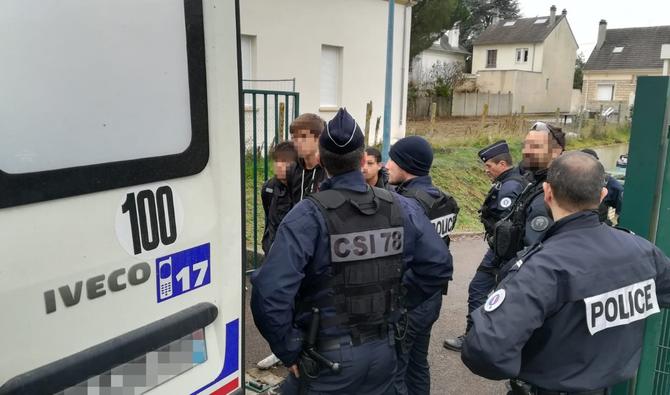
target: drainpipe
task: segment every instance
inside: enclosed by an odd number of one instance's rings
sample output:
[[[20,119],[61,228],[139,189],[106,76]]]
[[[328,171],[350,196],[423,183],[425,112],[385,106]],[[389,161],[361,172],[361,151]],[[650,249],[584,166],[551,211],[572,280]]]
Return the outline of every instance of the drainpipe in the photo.
[[[388,14],[386,68],[385,92],[384,111],[383,136],[382,153],[382,160],[385,164],[389,159],[390,142],[391,112],[392,87],[393,69],[393,54],[394,36],[395,0],[388,0],[389,6]]]
[[[407,8],[411,6],[409,2],[404,6],[403,23],[403,39],[401,77],[400,107],[400,125],[403,125],[404,121],[404,114],[406,106],[406,103],[404,103],[405,92],[407,83],[406,80],[406,58],[407,24]]]

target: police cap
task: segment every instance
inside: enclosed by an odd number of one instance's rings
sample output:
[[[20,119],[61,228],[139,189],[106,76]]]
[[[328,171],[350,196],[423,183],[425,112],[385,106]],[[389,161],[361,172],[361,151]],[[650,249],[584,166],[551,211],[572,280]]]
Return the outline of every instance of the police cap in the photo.
[[[364,145],[364,136],[359,126],[350,114],[344,108],[340,108],[335,117],[326,124],[325,133],[322,133],[319,138],[319,144],[328,151],[337,154],[345,154],[356,150]]]
[[[482,161],[482,162],[486,162],[491,159],[499,155],[504,154],[509,154],[509,146],[505,140],[501,140],[479,151],[478,155]]]

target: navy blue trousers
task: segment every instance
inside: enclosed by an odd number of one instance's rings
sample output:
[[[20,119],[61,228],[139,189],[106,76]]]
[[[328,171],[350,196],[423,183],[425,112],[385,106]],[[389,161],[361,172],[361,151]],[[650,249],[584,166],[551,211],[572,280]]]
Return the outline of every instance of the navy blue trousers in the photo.
[[[317,378],[306,382],[306,394],[330,394],[355,395],[359,394],[382,395],[391,395],[396,393],[393,384],[396,366],[396,353],[391,334],[390,339],[382,339],[367,342],[358,346],[344,346],[338,350],[322,352],[325,357],[334,362],[339,362],[343,368],[339,374],[335,374],[326,369],[322,370]],[[299,394],[300,386],[299,381],[290,372],[281,389],[281,393],[289,395]]]
[[[495,258],[495,254],[489,248],[469,285],[468,294],[468,310],[466,332],[469,330],[472,325],[470,314],[479,307],[484,304],[490,292],[495,288],[496,282],[495,270],[497,270],[497,262]]]
[[[430,395],[430,372],[428,360],[428,351],[432,326],[439,317],[442,301],[442,291],[435,294],[416,308],[408,312],[408,326],[406,335],[404,340],[399,342],[403,345],[398,347],[398,367],[395,381],[397,394],[402,395],[408,394],[413,395]]]

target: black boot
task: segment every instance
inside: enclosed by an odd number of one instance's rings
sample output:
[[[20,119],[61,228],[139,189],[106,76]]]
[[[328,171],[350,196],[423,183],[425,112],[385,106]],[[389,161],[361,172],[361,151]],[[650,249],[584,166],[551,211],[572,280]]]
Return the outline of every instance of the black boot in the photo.
[[[443,347],[449,350],[455,351],[457,352],[461,352],[463,343],[464,341],[465,335],[462,335],[455,338],[446,339],[443,344]]]

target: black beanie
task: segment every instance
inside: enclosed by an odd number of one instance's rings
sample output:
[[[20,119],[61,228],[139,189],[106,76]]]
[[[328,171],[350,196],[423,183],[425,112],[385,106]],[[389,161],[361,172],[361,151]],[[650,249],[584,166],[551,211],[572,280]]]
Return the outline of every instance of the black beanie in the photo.
[[[411,174],[418,176],[424,176],[429,174],[433,159],[433,151],[429,143],[421,137],[417,136],[410,136],[398,140],[390,149],[390,158],[401,168]]]

